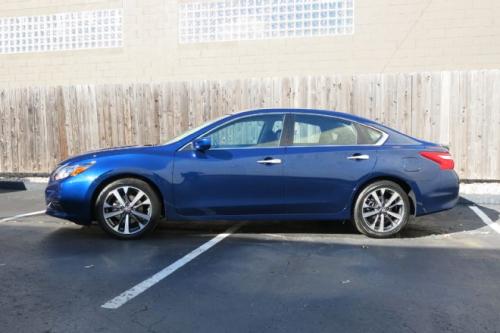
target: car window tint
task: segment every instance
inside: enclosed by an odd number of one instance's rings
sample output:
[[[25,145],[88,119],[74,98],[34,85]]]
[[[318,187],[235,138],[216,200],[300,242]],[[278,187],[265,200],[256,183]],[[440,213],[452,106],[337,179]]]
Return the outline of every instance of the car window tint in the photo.
[[[293,141],[293,145],[354,145],[358,143],[358,135],[356,126],[353,123],[345,121],[332,117],[312,115],[295,115],[294,120],[295,118]]]
[[[242,118],[224,126],[207,135],[211,140],[213,148],[228,148],[251,147],[275,147],[279,145],[283,127],[283,115],[260,115]]]

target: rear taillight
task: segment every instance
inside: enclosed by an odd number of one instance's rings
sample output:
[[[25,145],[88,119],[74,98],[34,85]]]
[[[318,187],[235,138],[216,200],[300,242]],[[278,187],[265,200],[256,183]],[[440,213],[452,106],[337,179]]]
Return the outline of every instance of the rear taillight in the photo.
[[[446,170],[450,170],[454,168],[454,162],[452,157],[448,152],[426,151],[422,151],[424,152],[420,152],[420,155],[430,160],[431,160],[439,165],[441,169]]]

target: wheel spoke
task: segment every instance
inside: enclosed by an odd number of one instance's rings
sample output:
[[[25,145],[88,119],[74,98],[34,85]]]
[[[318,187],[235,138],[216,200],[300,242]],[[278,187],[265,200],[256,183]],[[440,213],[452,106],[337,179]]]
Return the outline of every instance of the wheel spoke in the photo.
[[[150,217],[150,216],[139,212],[135,210],[132,210],[131,213],[137,217],[139,217],[146,221],[149,221]]]
[[[119,221],[112,227],[113,229],[114,230],[118,232],[119,232],[119,228],[123,220],[123,216],[121,216]]]
[[[380,216],[379,231],[379,232],[383,232],[384,230],[384,225],[385,227],[384,223],[385,222],[384,220],[384,216],[386,215],[382,214]]]
[[[388,201],[386,202],[384,207],[386,207],[386,208],[390,206],[398,197],[399,199],[399,194],[395,192],[394,192]]]
[[[376,225],[378,220],[379,220],[380,215],[377,215],[374,220],[372,224],[370,226],[371,228],[375,228]]]
[[[370,194],[373,199],[375,200],[378,205],[378,207],[382,207],[382,204],[378,195],[375,190],[374,192],[373,192]]]
[[[387,214],[385,217],[385,218],[388,222],[389,220],[390,226],[391,227],[395,225],[395,222],[391,216]]]
[[[150,205],[151,203],[149,199],[148,199],[132,207],[135,209],[136,209],[141,206],[144,205]]]
[[[107,219],[108,219],[115,216],[123,214],[123,210],[116,210],[118,211],[113,211],[108,213],[104,213],[104,218]]]
[[[124,234],[130,234],[130,218],[129,214],[127,214],[125,215],[124,224]]]
[[[378,214],[378,210],[372,210],[371,212],[367,212],[362,214],[364,218],[366,218],[372,216],[376,214]]]
[[[387,211],[387,214],[397,219],[398,222],[402,217],[402,215],[391,211]]]
[[[388,209],[398,206],[403,206],[403,202],[401,198],[398,198],[393,204],[386,208],[390,208]]]
[[[144,196],[145,196],[144,191],[143,193],[140,189],[134,198],[130,203],[130,206],[134,207],[135,204]]]
[[[135,215],[131,214],[130,217],[133,220],[138,224],[140,229],[138,230],[142,230],[143,229],[145,225],[142,223],[141,222]]]
[[[116,189],[111,192],[111,193],[116,199],[120,204],[121,206],[125,206],[126,204],[121,195],[119,194],[118,189]]]

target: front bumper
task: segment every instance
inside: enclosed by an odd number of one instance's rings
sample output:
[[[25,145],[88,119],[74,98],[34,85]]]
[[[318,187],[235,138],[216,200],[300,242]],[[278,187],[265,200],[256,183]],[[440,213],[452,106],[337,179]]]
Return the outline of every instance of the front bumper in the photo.
[[[89,200],[86,199],[85,189],[68,179],[69,180],[57,181],[50,181],[45,191],[46,214],[55,217],[68,220],[81,225],[86,225],[90,224],[92,220],[91,215],[91,209],[89,205]]]

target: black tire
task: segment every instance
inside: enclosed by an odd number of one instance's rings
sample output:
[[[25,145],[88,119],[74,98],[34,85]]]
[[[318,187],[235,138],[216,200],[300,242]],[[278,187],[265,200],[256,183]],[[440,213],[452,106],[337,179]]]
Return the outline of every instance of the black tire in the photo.
[[[384,181],[377,181],[366,186],[358,195],[355,202],[353,213],[354,224],[359,232],[369,237],[376,238],[387,238],[392,237],[401,231],[408,223],[410,219],[410,215],[411,207],[410,200],[406,192],[395,182],[382,180]],[[399,223],[392,230],[383,231],[373,230],[376,224],[370,225],[366,218],[363,217],[363,204],[372,193],[374,191],[380,191],[374,193],[381,193],[382,189],[388,189],[400,195],[401,203],[397,209],[401,209],[399,212],[402,217]],[[388,216],[384,212],[380,212],[374,215],[383,215]],[[382,223],[378,219],[378,224],[379,228]],[[375,208],[368,208],[373,211],[378,210]],[[391,192],[385,190],[384,193]],[[390,216],[391,220],[394,217]]]
[[[137,239],[150,232],[157,226],[161,215],[161,202],[158,196],[149,184],[141,180],[133,178],[124,178],[112,182],[103,188],[99,194],[95,203],[95,215],[101,227],[105,232],[114,237],[120,239]],[[107,199],[107,206],[111,201],[115,200],[116,208],[107,208],[108,214],[120,210],[125,211],[122,214],[106,219],[104,215],[105,211],[104,206]],[[137,191],[142,191],[143,195],[139,197],[145,201],[134,210],[131,206],[127,206],[133,203],[133,197],[129,198],[135,193],[136,197],[140,192]],[[110,192],[119,193],[122,201],[128,204],[123,207],[118,201],[115,195]],[[149,221],[145,223],[146,220],[134,214],[150,215]],[[128,215],[127,221],[127,228],[130,227],[128,235],[124,226],[126,215]],[[115,229],[110,224],[116,222]],[[128,186],[127,193],[124,192]],[[131,228],[135,226],[135,230]]]

